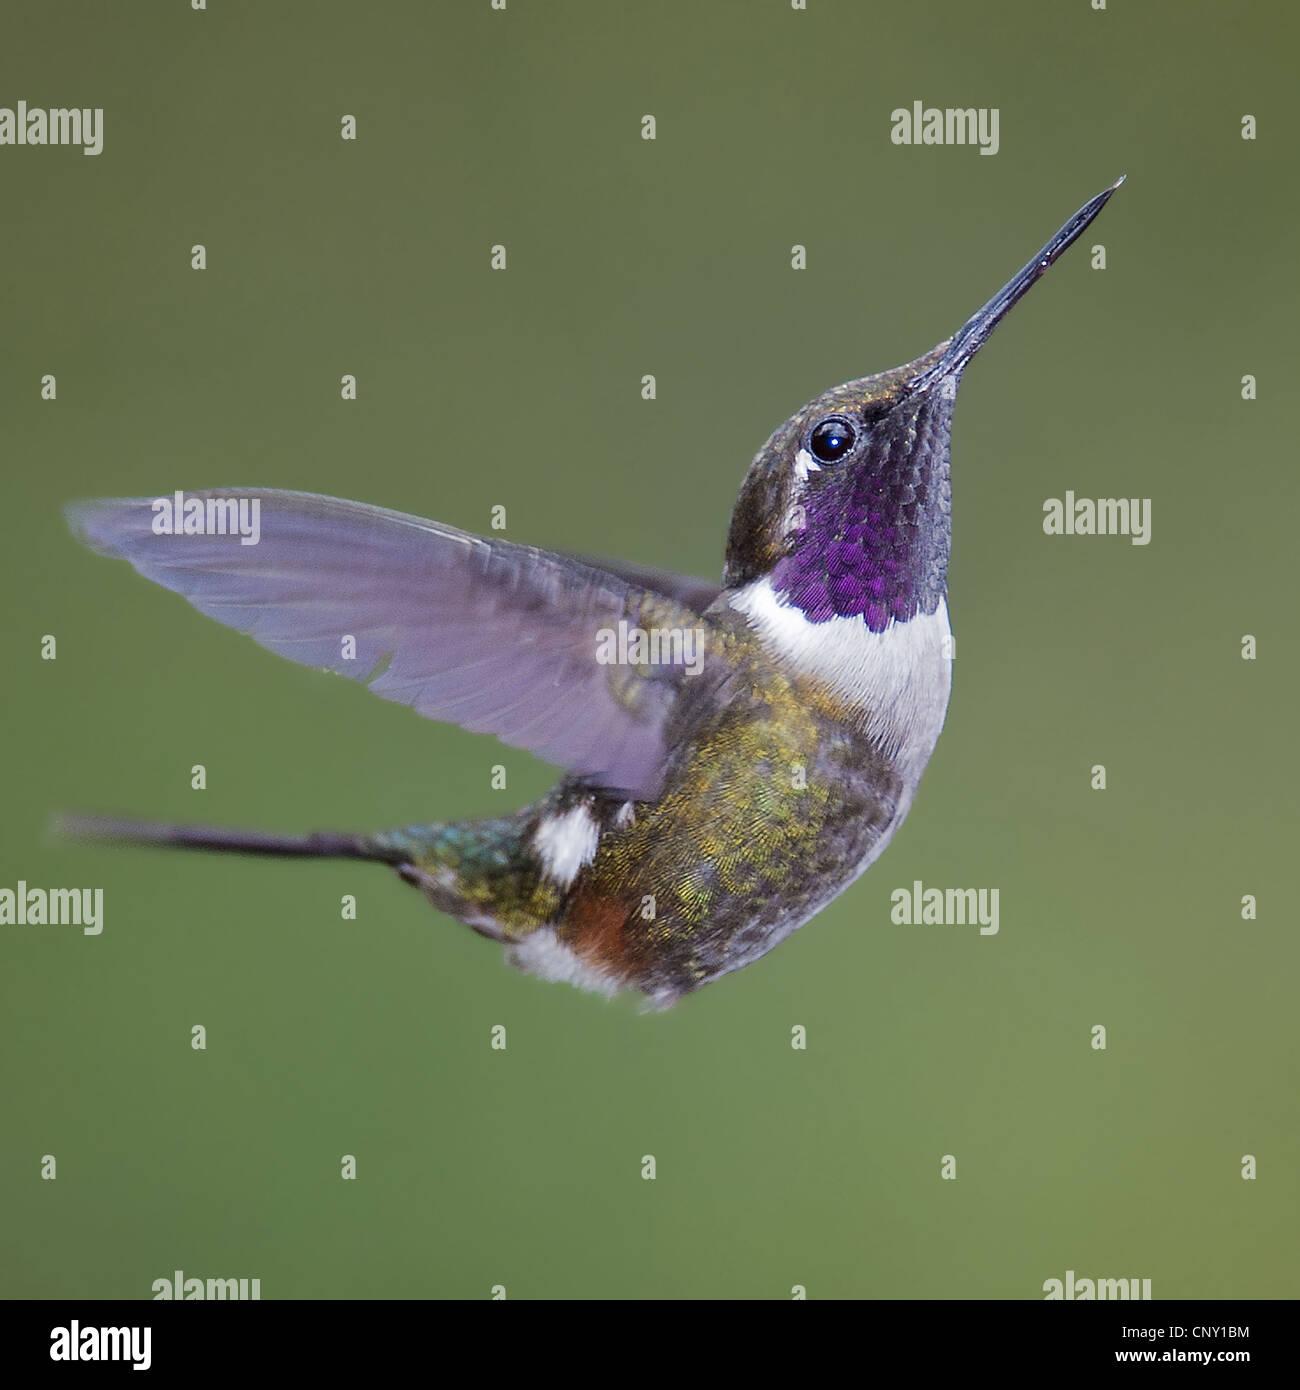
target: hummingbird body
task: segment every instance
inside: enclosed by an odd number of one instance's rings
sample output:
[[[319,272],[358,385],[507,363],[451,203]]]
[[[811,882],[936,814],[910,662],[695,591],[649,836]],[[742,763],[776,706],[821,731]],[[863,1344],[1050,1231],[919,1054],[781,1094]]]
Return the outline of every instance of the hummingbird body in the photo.
[[[630,987],[660,1007],[762,956],[844,890],[881,854],[907,814],[945,718],[952,676],[946,585],[950,535],[949,429],[960,373],[999,319],[1096,215],[1114,189],[1095,197],[960,333],[909,365],[833,388],[784,422],[754,459],[733,513],[722,585],[478,539],[418,518],[308,494],[232,488],[191,495],[196,508],[168,532],[148,499],[81,504],[70,510],[75,529],[95,550],[127,558],[143,573],[284,656],[361,679],[377,693],[533,751],[570,770],[548,797],[510,816],[361,835],[285,836],[80,818],[65,825],[80,836],[292,856],[339,856],[387,862],[440,909],[502,944],[521,969],[607,993]],[[649,635],[691,633],[697,654],[690,664],[668,643],[643,645],[615,663],[597,653],[615,624]],[[260,540],[250,552],[220,530],[224,507],[252,495],[264,510]]]
[[[413,828],[376,839],[405,858],[400,871],[439,907],[508,946],[512,961],[533,973],[605,992],[634,987],[660,1006],[765,954],[852,882],[883,850],[911,804],[920,772],[939,732],[947,702],[946,620],[921,619],[918,633],[864,634],[859,654],[845,641],[844,682],[855,679],[854,666],[871,673],[852,704],[821,673],[809,674],[779,646],[781,632],[765,641],[741,615],[749,596],[740,591],[707,615],[710,657],[690,688],[690,703],[674,730],[662,792],[651,802],[630,801],[568,778],[544,801],[504,820]]]

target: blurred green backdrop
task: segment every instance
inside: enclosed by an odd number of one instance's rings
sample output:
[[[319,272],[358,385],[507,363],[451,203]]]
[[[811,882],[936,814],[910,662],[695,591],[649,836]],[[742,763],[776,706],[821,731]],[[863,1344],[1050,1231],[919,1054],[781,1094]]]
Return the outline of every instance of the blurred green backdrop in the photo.
[[[0,147],[6,328],[0,340],[6,486],[0,517],[6,702],[1,883],[103,887],[106,928],[1,927],[0,1294],[144,1297],[163,1275],[260,1277],[263,1296],[638,1297],[1038,1297],[1053,1276],[1150,1277],[1155,1298],[1297,1295],[1296,920],[1284,897],[1295,828],[1294,433],[1298,17],[1266,3],[856,3],[718,0],[251,5],[215,0],[203,14],[178,4],[7,6],[0,104],[103,106],[105,151]],[[908,824],[869,876],[778,951],[658,1017],[528,978],[379,867],[268,863],[57,845],[42,830],[51,811],[78,808],[281,828],[361,828],[502,812],[543,792],[552,769],[268,654],[70,539],[59,510],[71,498],[238,484],[311,489],[405,509],[481,532],[504,504],[510,539],[717,574],[730,506],[748,460],[777,422],[831,383],[906,361],[953,331],[1077,206],[1124,171],[1130,180],[1085,239],[1010,318],[968,374],[955,420],[952,612],[960,643],[949,722]],[[1064,493],[1153,498],[1153,543],[1043,536],[1041,505]],[[892,925],[889,893],[912,882],[1000,888],[1001,931]],[[1001,150],[892,146],[890,110],[913,103],[999,108]]]

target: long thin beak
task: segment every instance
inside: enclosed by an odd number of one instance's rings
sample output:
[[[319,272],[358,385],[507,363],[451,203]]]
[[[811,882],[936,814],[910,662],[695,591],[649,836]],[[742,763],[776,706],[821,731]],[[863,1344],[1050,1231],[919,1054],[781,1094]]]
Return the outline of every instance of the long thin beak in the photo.
[[[974,315],[963,326],[951,339],[942,357],[909,383],[913,387],[923,386],[941,377],[959,374],[1005,316],[1030,288],[1094,220],[1114,192],[1125,181],[1122,175],[1114,184],[1087,202],[1015,276]]]

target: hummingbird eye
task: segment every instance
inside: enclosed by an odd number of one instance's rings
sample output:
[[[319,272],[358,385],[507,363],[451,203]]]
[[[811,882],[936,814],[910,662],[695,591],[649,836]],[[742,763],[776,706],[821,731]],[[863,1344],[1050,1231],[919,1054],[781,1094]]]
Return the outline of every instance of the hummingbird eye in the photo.
[[[851,451],[856,439],[855,429],[847,420],[839,417],[830,417],[819,422],[811,432],[809,443],[811,453],[820,463],[835,463]]]

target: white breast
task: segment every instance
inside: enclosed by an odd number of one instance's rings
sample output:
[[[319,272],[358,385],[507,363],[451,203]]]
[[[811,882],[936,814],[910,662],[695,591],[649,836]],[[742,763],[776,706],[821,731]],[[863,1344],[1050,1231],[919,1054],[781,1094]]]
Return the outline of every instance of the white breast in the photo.
[[[860,617],[835,617],[819,623],[810,622],[801,610],[782,601],[766,578],[743,587],[730,597],[731,606],[744,615],[767,651],[791,671],[823,682],[859,718],[866,733],[892,758],[913,790],[935,746],[945,718],[951,685],[952,640],[945,599],[934,613],[891,624],[882,632],[873,632]]]

